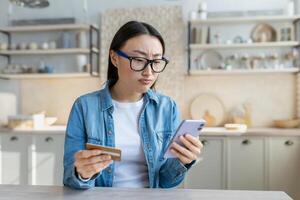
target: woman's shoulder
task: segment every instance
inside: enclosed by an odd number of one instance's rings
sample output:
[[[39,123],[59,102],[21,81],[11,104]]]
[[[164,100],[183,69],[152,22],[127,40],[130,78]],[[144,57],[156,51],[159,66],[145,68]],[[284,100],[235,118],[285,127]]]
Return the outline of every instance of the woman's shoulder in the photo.
[[[102,90],[98,90],[96,91],[90,92],[82,95],[77,98],[77,101],[88,101],[96,99],[99,99],[101,91]]]
[[[176,107],[176,103],[174,99],[173,98],[158,91],[155,91],[151,90],[150,92],[150,96],[160,105],[165,104],[169,104],[173,106],[175,105]]]

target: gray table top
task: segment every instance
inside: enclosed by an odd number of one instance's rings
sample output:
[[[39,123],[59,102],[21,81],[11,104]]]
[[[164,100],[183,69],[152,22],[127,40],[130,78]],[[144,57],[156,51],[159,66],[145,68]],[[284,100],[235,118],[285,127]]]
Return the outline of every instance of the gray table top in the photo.
[[[58,186],[26,186],[4,185],[0,185],[0,200],[21,200],[25,199],[36,200],[46,200],[50,199],[57,200],[106,200],[106,199],[113,200],[131,200],[135,199],[152,200],[173,200],[177,199],[200,200],[250,200],[292,200],[286,193],[278,191],[245,191],[223,190],[212,190],[178,189],[138,189],[116,188],[99,188],[99,187],[86,190],[73,190],[69,188]]]

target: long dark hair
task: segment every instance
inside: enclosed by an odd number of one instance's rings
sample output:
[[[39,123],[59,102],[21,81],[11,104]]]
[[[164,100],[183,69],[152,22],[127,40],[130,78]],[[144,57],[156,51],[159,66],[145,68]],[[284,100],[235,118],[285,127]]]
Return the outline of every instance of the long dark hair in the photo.
[[[116,67],[112,64],[110,56],[110,52],[111,50],[116,51],[120,50],[122,47],[126,42],[128,40],[134,37],[142,35],[148,35],[156,37],[161,43],[163,48],[163,55],[165,52],[165,44],[163,39],[160,33],[152,26],[148,24],[143,22],[133,21],[129,21],[120,28],[116,33],[111,43],[109,51],[107,79],[108,80],[110,81],[110,86],[113,86],[118,80],[118,71]],[[154,87],[155,83],[151,86],[151,90]]]

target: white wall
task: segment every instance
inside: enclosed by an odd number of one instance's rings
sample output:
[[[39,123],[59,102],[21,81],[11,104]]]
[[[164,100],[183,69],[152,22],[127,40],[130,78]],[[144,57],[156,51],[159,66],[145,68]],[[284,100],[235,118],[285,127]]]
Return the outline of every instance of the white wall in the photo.
[[[88,23],[100,24],[100,16],[105,10],[110,9],[119,8],[142,7],[141,9],[145,8],[145,6],[162,5],[181,5],[183,9],[183,16],[186,21],[189,11],[197,9],[200,0],[109,0],[87,0],[88,8]],[[85,17],[83,9],[83,0],[50,0],[50,7],[43,9],[34,9],[22,8],[14,6],[12,8],[12,14],[10,18],[14,20],[23,19],[48,18],[67,17],[75,17],[77,22],[85,22]],[[236,11],[259,10],[276,10],[284,8],[288,0],[253,0],[249,1],[235,0],[206,0],[209,11]],[[8,20],[9,0],[0,0],[0,27],[7,26]],[[9,91],[19,96],[18,83],[15,81],[0,81],[0,91]],[[74,65],[74,60],[67,62],[65,60],[61,61],[56,60],[56,58],[52,58],[48,61],[55,65],[58,63],[62,65]],[[33,58],[29,61],[38,63],[40,59],[44,59],[39,57],[40,58]],[[0,57],[0,66],[5,65],[5,59]],[[300,10],[298,9],[300,5],[298,0],[297,1],[297,6],[296,10]],[[18,58],[16,62],[21,62],[22,58]],[[4,39],[0,37],[0,42]],[[66,66],[59,66],[64,67]]]

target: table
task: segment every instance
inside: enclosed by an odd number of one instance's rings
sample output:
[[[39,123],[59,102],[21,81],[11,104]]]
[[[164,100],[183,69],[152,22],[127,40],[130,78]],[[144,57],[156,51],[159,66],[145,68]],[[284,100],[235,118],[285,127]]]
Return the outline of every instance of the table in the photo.
[[[99,187],[86,190],[76,190],[60,186],[28,186],[6,185],[0,185],[0,200],[53,200],[105,200],[131,200],[135,199],[150,200],[173,200],[177,199],[184,200],[182,199],[193,200],[258,200],[292,200],[286,193],[279,191],[257,191],[213,190],[185,189],[140,189],[118,188],[101,188]]]

